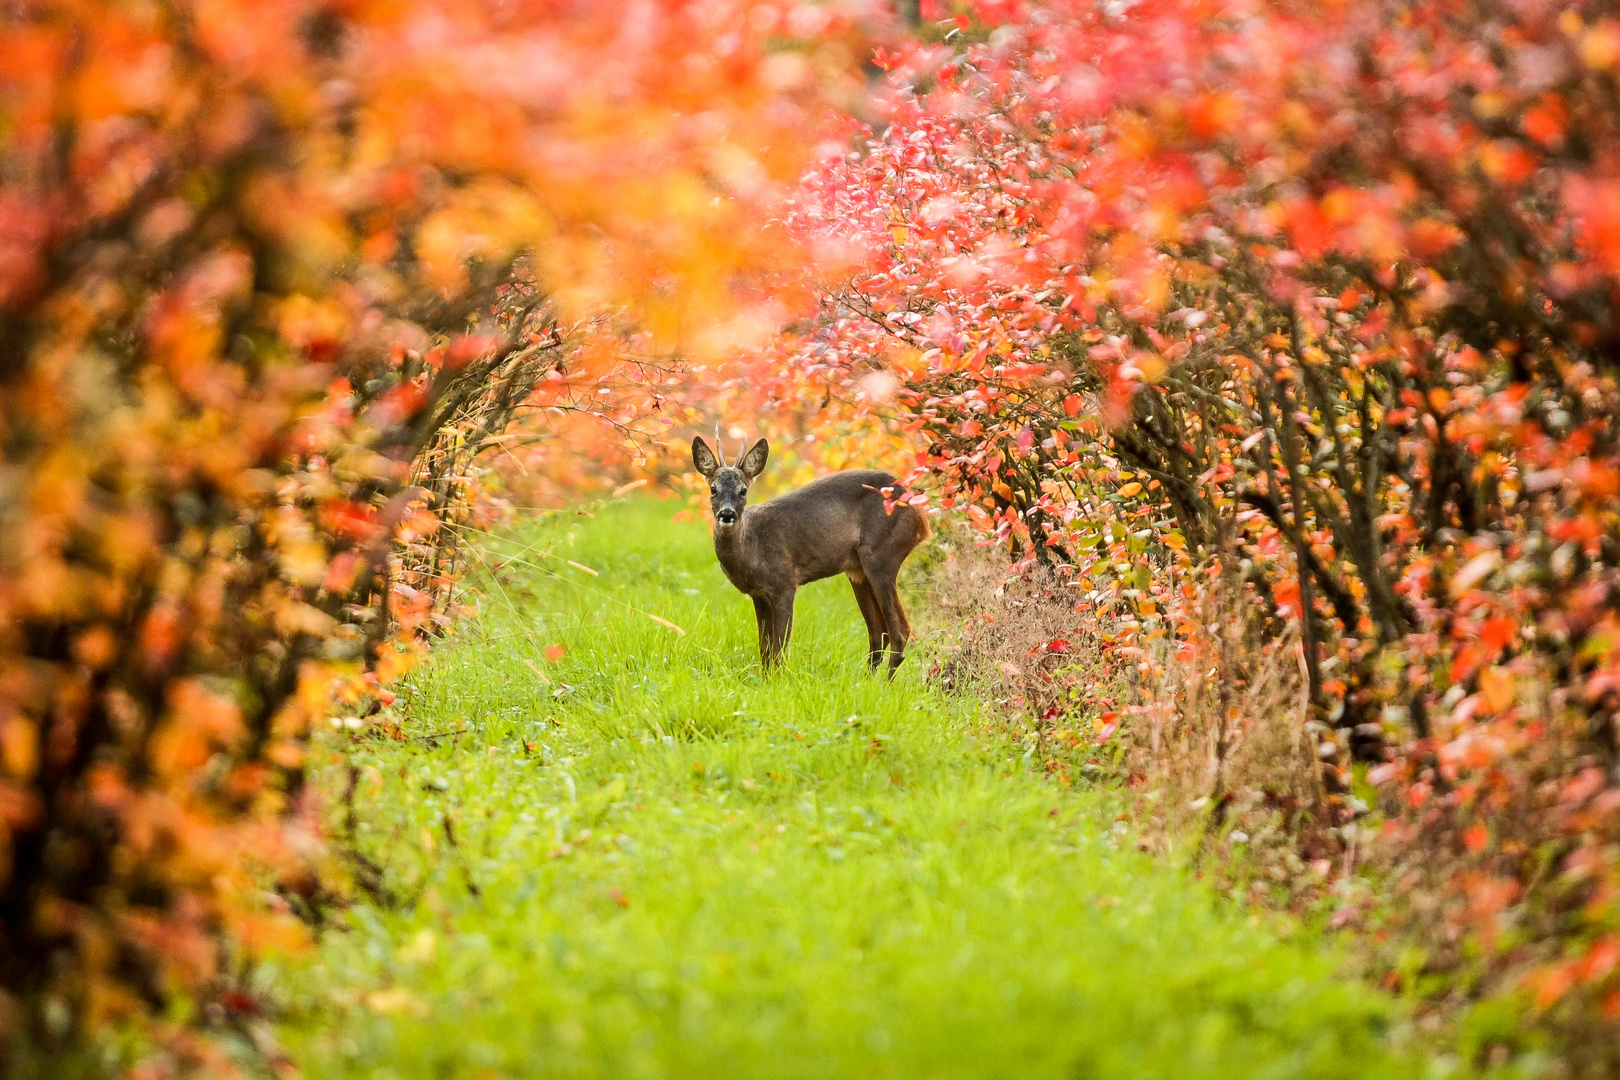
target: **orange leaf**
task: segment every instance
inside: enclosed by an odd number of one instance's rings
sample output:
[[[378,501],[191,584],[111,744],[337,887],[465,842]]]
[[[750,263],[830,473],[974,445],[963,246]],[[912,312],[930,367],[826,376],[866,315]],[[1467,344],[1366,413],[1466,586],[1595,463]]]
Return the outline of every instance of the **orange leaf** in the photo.
[[[1513,705],[1515,697],[1514,677],[1511,672],[1498,667],[1493,667],[1480,672],[1479,683],[1487,706],[1492,713],[1501,713]]]

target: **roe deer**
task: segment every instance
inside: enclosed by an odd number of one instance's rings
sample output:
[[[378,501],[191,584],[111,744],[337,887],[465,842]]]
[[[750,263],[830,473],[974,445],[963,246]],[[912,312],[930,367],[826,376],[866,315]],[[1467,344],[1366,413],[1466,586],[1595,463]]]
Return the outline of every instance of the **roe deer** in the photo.
[[[877,669],[887,648],[890,674],[901,662],[911,629],[900,602],[896,584],[900,564],[930,532],[925,514],[906,503],[885,507],[906,492],[893,475],[871,469],[838,472],[755,506],[745,506],[748,487],[765,467],[769,446],[762,437],[731,466],[723,465],[700,436],[692,442],[693,464],[709,483],[714,521],[714,547],[722,569],[733,585],[754,600],[762,665],[767,668],[778,662],[791,634],[795,593],[799,586],[842,573],[849,578],[868,631],[868,664]]]

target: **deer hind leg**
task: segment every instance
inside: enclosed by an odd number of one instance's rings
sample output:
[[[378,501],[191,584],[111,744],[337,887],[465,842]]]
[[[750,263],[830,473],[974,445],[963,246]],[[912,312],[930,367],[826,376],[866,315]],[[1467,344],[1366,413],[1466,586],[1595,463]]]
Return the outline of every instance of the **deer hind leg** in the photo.
[[[885,632],[891,674],[903,660],[905,647],[911,635],[911,628],[900,601],[896,584],[900,563],[909,550],[896,559],[892,553],[864,550],[860,552],[863,573],[876,600]]]
[[[885,645],[886,632],[884,620],[877,598],[865,578],[852,575],[849,578],[867,630],[868,638],[868,665],[874,669],[880,666]]]
[[[904,659],[904,651],[911,635],[911,629],[899,598],[895,576],[873,581],[873,588],[888,629],[887,642],[889,653],[889,670],[891,675]]]

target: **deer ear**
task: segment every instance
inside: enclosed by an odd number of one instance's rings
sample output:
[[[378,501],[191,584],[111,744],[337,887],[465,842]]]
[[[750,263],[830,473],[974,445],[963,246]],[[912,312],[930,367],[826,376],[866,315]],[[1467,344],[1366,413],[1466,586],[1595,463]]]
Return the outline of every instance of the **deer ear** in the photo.
[[[740,460],[737,467],[751,480],[756,477],[763,471],[768,457],[769,447],[766,439],[760,438],[747,452]]]
[[[720,466],[715,456],[700,435],[694,438],[692,444],[692,454],[694,467],[706,478],[712,476]]]

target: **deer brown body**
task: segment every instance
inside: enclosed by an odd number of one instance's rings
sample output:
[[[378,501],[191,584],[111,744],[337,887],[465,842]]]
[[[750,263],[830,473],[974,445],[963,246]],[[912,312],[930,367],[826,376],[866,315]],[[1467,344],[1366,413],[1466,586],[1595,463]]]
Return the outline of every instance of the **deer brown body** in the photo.
[[[729,468],[719,461],[700,437],[693,441],[694,466],[710,482],[715,551],[724,573],[736,588],[754,600],[762,665],[769,667],[778,662],[791,634],[795,594],[799,586],[842,573],[849,578],[868,631],[868,663],[877,668],[887,650],[891,672],[901,661],[912,631],[898,597],[897,576],[904,559],[930,533],[925,515],[913,507],[893,501],[906,493],[894,475],[873,469],[838,472],[755,506],[746,506],[747,488],[763,469],[769,446],[762,438]]]

